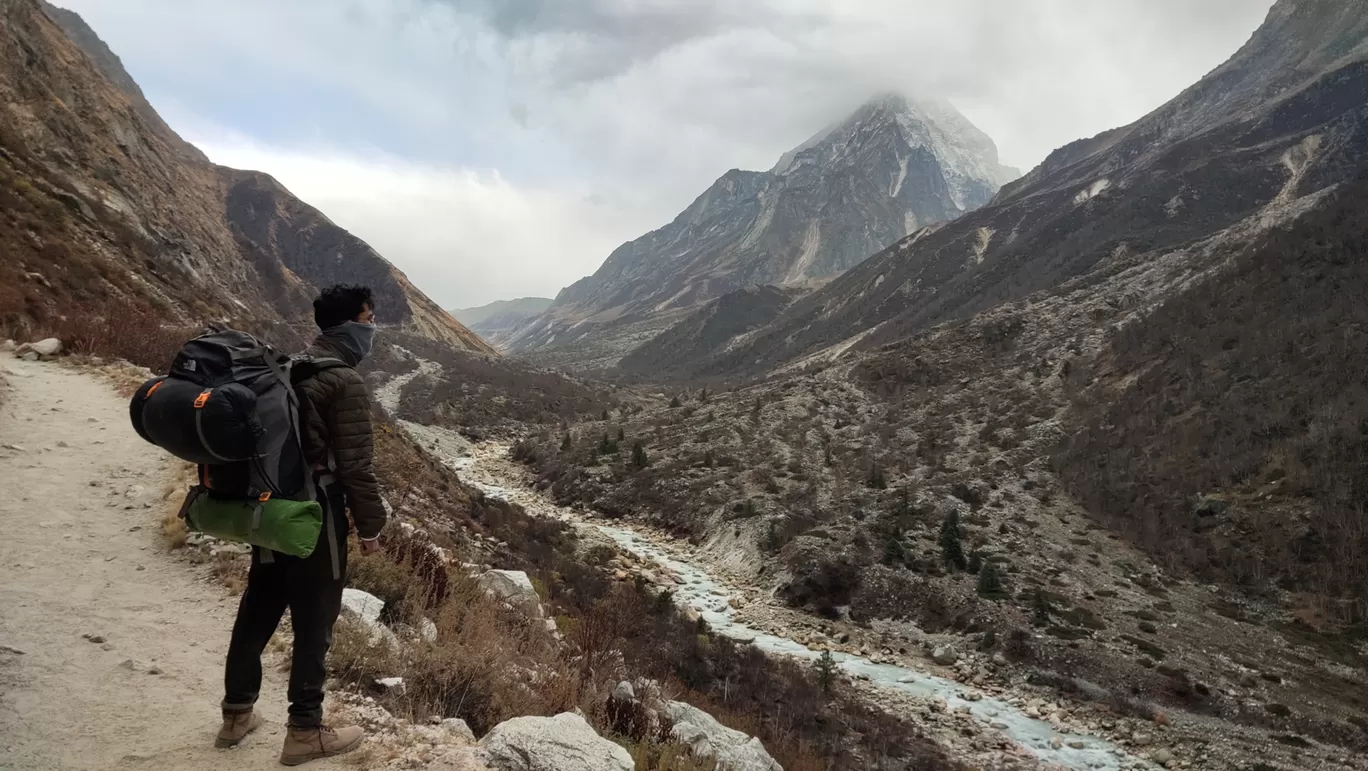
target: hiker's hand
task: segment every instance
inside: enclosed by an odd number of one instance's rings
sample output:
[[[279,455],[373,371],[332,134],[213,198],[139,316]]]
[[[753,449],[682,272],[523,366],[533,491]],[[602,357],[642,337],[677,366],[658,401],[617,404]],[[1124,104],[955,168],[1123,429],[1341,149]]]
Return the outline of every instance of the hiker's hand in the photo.
[[[377,538],[371,539],[360,538],[359,540],[361,552],[364,554],[370,554],[378,552],[380,548],[378,537]]]

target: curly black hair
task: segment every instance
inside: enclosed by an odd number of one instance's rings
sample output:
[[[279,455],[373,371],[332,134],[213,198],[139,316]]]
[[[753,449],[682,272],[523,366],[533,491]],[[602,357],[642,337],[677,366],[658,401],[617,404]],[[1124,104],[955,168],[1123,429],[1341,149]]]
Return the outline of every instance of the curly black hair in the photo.
[[[339,284],[325,288],[313,304],[315,322],[322,331],[353,320],[363,312],[367,306],[374,310],[373,290],[368,286]]]

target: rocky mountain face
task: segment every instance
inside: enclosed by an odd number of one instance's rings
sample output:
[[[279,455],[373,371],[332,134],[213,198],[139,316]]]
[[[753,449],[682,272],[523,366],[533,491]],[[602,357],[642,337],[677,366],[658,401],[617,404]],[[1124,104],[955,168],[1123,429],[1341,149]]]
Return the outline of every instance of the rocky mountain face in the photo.
[[[688,362],[695,361],[757,329],[762,328],[775,319],[796,300],[812,290],[799,287],[754,286],[734,291],[709,302],[663,332],[634,349],[619,361],[617,369],[620,373],[656,382],[688,377]]]
[[[118,314],[131,307],[148,308],[168,320],[229,319],[242,325],[307,324],[311,291],[333,281],[368,282],[379,295],[378,319],[465,350],[491,354],[494,350],[414,288],[402,273],[365,244],[295,197],[267,175],[218,167],[173,132],[154,112],[118,59],[77,15],[34,0],[0,0],[0,88],[6,108],[0,111],[0,173],[6,205],[0,228],[0,283],[5,286],[4,326],[20,329],[47,324],[74,309],[93,315]]]
[[[1199,245],[1205,238],[1241,242],[1303,198],[1351,176],[1365,146],[1365,20],[1363,3],[1279,2],[1244,48],[1198,83],[1138,122],[1059,149],[1023,178],[1006,186],[990,204],[946,225],[923,228],[796,304],[766,329],[694,366],[695,375],[751,375],[825,351],[829,355],[873,349],[942,323],[1043,292],[1057,292],[1073,284],[1094,284],[1104,276],[1166,260],[1182,260],[1196,270],[1211,266]],[[1140,296],[1152,296],[1160,286],[1136,286]]]
[[[527,297],[510,300],[493,302],[482,306],[451,311],[452,315],[487,341],[496,347],[500,347],[515,333],[532,319],[548,310],[555,301],[550,298]]]
[[[994,143],[945,102],[913,101],[897,95],[882,95],[790,152],[769,172],[730,170],[669,225],[618,248],[596,273],[562,290],[548,313],[529,324],[509,341],[510,351],[545,353],[561,365],[578,368],[603,367],[699,305],[750,285],[790,285],[843,272],[888,244],[926,225],[954,218],[989,201],[1002,183],[1017,177],[1017,171],[999,165]]]

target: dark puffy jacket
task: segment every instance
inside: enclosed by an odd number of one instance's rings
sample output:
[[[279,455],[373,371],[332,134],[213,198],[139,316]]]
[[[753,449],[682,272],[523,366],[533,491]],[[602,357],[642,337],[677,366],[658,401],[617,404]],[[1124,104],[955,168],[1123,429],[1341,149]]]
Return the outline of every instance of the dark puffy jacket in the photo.
[[[340,359],[349,366],[325,369],[296,384],[297,391],[308,403],[303,412],[304,445],[309,462],[317,467],[327,467],[329,452],[335,461],[334,474],[343,490],[358,532],[362,537],[373,538],[379,534],[387,518],[373,466],[374,450],[370,398],[364,380],[355,367],[358,363],[351,354],[320,338],[305,352],[314,356]]]

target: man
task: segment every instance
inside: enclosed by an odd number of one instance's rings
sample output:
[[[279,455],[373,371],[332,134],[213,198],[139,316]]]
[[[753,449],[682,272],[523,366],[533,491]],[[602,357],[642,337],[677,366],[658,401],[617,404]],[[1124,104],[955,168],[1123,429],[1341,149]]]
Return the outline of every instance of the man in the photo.
[[[262,683],[261,654],[288,606],[295,636],[288,689],[289,707],[288,731],[280,761],[291,766],[351,751],[360,745],[364,734],[359,727],[329,728],[322,723],[327,654],[340,608],[346,573],[347,508],[352,512],[363,553],[378,550],[378,536],[387,519],[373,468],[373,439],[369,396],[357,366],[370,352],[375,332],[372,291],[367,287],[337,285],[324,290],[314,303],[314,316],[321,333],[306,354],[342,362],[318,370],[295,385],[301,408],[301,431],[305,457],[314,470],[325,520],[316,549],[304,560],[254,547],[251,569],[233,630],[226,664],[223,721],[215,746],[234,747],[261,724],[253,709]]]

